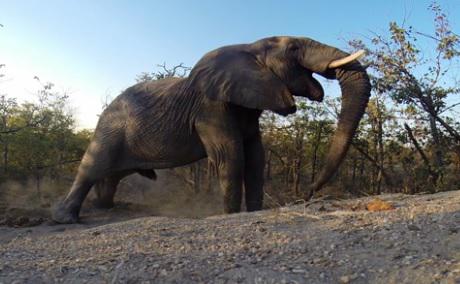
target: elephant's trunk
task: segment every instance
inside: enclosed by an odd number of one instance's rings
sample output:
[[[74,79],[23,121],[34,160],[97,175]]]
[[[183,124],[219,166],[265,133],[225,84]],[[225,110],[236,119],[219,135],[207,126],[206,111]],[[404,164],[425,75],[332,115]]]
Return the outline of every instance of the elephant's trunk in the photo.
[[[308,199],[328,181],[338,169],[346,154],[356,130],[363,115],[369,99],[371,87],[368,76],[364,68],[356,61],[347,64],[337,68],[329,68],[328,64],[333,60],[336,60],[349,55],[337,49],[328,46],[320,45],[316,51],[321,50],[320,55],[307,57],[305,58],[313,58],[314,62],[308,62],[308,65],[316,67],[315,69],[321,74],[328,78],[335,78],[339,80],[342,93],[342,101],[341,110],[338,119],[337,128],[331,141],[324,165],[315,182],[308,189],[306,198]]]
[[[368,101],[370,93],[370,85],[368,76],[362,67],[356,62],[354,70],[346,69],[336,69],[336,76],[339,81],[342,93],[342,102],[341,109],[338,120],[337,128],[331,141],[328,153],[326,157],[324,166],[319,174],[317,180],[310,186],[307,198],[310,198],[314,192],[320,189],[332,176],[337,170],[344,158],[347,152],[360,121],[365,111]]]

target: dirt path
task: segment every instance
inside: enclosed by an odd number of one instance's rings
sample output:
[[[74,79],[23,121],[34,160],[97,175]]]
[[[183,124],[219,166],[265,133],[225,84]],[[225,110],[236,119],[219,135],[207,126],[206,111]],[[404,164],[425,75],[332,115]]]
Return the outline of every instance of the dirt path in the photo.
[[[376,212],[366,211],[363,205],[368,203],[370,198],[346,201],[321,201],[306,207],[301,205],[249,214],[247,213],[198,219],[155,217],[145,217],[103,225],[105,212],[86,219],[85,224],[52,226],[45,224],[36,227],[16,229],[0,227],[0,282],[35,283],[63,282],[68,283],[136,283],[145,281],[159,283],[377,283],[460,283],[460,190],[440,194],[419,196],[387,195],[381,197],[395,206],[395,210]]]

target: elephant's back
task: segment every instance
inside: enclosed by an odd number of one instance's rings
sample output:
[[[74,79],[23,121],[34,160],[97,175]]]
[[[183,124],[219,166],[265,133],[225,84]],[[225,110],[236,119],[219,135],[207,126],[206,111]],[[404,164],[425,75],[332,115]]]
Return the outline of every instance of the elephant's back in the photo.
[[[106,137],[120,134],[124,136],[129,132],[137,131],[140,127],[144,129],[150,127],[145,123],[154,120],[158,120],[154,116],[161,116],[173,99],[172,98],[176,92],[172,91],[182,79],[178,78],[168,78],[160,80],[140,83],[128,88],[111,102],[104,110],[101,115],[95,130],[95,136],[101,136]]]
[[[102,113],[99,122],[104,121],[123,121],[124,124],[130,122],[134,123],[143,117],[146,116],[148,111],[153,111],[157,112],[165,109],[165,107],[173,101],[173,97],[177,92],[171,89],[178,89],[178,84],[184,79],[178,78],[167,78],[159,80],[139,83],[128,88],[112,101]]]
[[[158,104],[163,104],[171,101],[173,96],[177,93],[180,87],[180,83],[185,79],[179,78],[167,78],[159,80],[139,83],[125,90],[117,99],[126,107],[128,111],[136,112],[146,108],[154,107]]]
[[[113,107],[117,109],[122,114],[123,130],[124,128],[123,138],[124,144],[129,151],[128,155],[145,158],[149,160],[164,159],[168,159],[181,153],[179,145],[191,140],[199,139],[189,132],[190,126],[190,121],[186,115],[188,113],[187,109],[191,107],[193,99],[189,100],[194,94],[184,92],[182,86],[186,79],[174,78],[170,78],[157,81],[138,84],[128,89],[118,97]],[[168,147],[174,143],[178,143],[178,147]],[[172,148],[174,151],[170,153]]]

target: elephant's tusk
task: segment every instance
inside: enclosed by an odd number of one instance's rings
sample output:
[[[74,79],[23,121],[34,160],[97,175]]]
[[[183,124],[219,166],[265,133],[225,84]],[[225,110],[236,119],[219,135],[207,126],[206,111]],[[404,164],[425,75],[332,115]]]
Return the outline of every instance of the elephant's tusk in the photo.
[[[364,50],[360,50],[348,56],[341,59],[335,60],[331,62],[328,66],[328,68],[336,68],[346,64],[354,60],[357,60],[361,58],[365,55],[365,51]]]

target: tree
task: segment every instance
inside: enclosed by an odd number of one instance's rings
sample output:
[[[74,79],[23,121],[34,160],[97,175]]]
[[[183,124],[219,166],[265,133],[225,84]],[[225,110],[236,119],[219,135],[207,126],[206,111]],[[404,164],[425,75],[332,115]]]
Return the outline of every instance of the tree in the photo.
[[[3,156],[9,156],[8,162],[11,167],[11,172],[7,170],[7,158],[4,159],[4,174],[8,174],[7,177],[16,176],[18,177],[32,175],[40,177],[44,172],[55,177],[59,177],[67,170],[75,170],[67,168],[67,164],[79,161],[89,140],[86,131],[78,134],[74,133],[75,125],[75,120],[68,106],[68,96],[54,91],[52,84],[47,83],[37,92],[37,102],[26,102],[19,105],[13,99],[10,104],[5,100],[4,106],[13,105],[9,112],[5,112],[4,117],[8,117],[6,124],[9,130],[0,136],[5,145],[9,145]]]
[[[320,165],[320,162],[326,150],[328,139],[333,130],[332,123],[322,105],[318,104],[314,104],[302,99],[298,99],[297,104],[297,114],[282,118],[270,112],[264,112],[261,118],[261,122],[263,139],[266,151],[266,181],[270,181],[275,188],[283,188],[286,194],[282,198],[278,190],[271,193],[279,200],[295,200],[302,194],[302,185],[310,183],[315,176]]]
[[[372,77],[373,92],[377,95],[382,96],[389,95],[394,102],[418,114],[417,121],[425,121],[430,134],[429,145],[432,149],[433,154],[429,165],[442,177],[445,167],[445,148],[450,146],[445,144],[444,131],[459,144],[460,140],[460,135],[457,129],[452,125],[452,121],[446,118],[445,114],[460,103],[449,104],[447,98],[460,93],[460,88],[446,77],[449,73],[451,63],[459,57],[460,37],[452,32],[447,17],[442,11],[438,4],[434,3],[428,8],[434,13],[434,35],[418,31],[412,26],[406,27],[393,22],[389,23],[389,38],[375,34],[366,44],[361,40],[354,40],[349,43],[353,48],[366,49],[369,54],[368,59]],[[427,56],[428,52],[423,52],[422,44],[426,40],[433,48],[433,56]]]
[[[176,77],[182,78],[186,76],[191,69],[190,67],[186,67],[182,62],[178,65],[173,66],[172,68],[168,68],[164,62],[163,64],[159,64],[156,66],[160,68],[161,69],[153,72],[144,72],[140,74],[135,78],[138,83],[143,82],[151,81],[160,80],[165,78]]]

